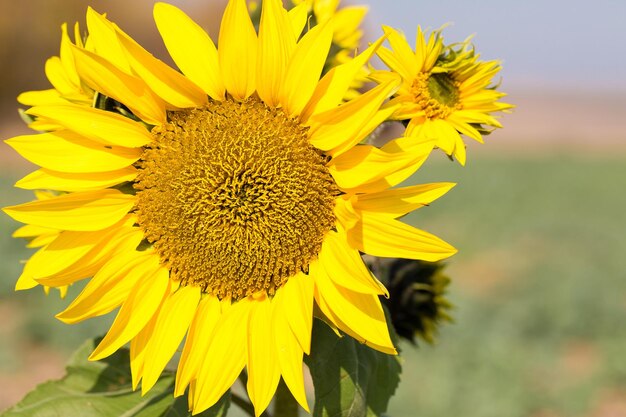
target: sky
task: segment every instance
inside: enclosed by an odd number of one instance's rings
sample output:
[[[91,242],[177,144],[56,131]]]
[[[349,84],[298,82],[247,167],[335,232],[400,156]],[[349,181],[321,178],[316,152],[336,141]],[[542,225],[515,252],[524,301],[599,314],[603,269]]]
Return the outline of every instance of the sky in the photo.
[[[370,9],[368,22],[373,29],[382,22],[403,31],[413,45],[417,25],[427,28],[438,28],[444,24],[451,23],[444,31],[444,39],[449,43],[464,40],[468,35],[475,34],[474,43],[484,59],[500,59],[503,63],[503,75],[507,87],[515,89],[578,90],[582,92],[609,92],[626,93],[626,1],[589,0],[528,0],[522,1],[500,0],[438,0],[432,1],[392,0],[363,0],[349,2],[353,4],[368,4]]]

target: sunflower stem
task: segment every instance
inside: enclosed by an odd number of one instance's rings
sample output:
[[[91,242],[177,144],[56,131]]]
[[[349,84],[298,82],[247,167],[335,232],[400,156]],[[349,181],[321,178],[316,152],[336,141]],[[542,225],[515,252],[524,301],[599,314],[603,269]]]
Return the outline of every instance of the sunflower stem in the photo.
[[[273,417],[299,417],[299,406],[288,388],[282,379],[281,379],[278,386],[275,397],[274,402],[274,410]]]

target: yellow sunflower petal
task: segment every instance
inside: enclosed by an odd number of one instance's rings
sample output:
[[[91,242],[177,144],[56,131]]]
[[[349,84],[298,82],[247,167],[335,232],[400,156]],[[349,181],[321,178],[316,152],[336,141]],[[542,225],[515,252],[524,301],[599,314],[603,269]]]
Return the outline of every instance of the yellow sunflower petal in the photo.
[[[432,146],[415,147],[413,151],[409,152],[404,152],[390,153],[370,145],[360,145],[352,148],[348,151],[336,158],[332,159],[328,166],[330,172],[338,186],[342,189],[355,192],[362,191],[363,185],[377,181],[386,177],[402,169],[407,166],[416,164],[428,157],[430,150]]]
[[[291,330],[287,318],[292,314],[292,310],[281,308],[277,306],[274,311],[274,316],[273,321],[276,351],[281,374],[285,383],[298,403],[308,412],[310,412],[306,397],[303,373],[303,351],[300,343]],[[313,294],[311,294],[311,303],[313,300]]]
[[[332,24],[323,24],[316,26],[307,32],[298,43],[289,62],[284,81],[281,86],[281,102],[290,115],[299,115],[309,101],[316,88],[332,42]]]
[[[431,262],[442,260],[455,254],[457,250],[436,236],[413,227],[380,213],[366,212],[360,212],[360,219],[355,226],[347,230],[349,243],[354,247],[363,252],[374,256],[387,257],[394,257],[423,260]]]
[[[215,328],[213,337],[206,353],[206,357],[212,360],[204,360],[197,376],[193,399],[193,414],[202,412],[216,403],[227,389],[233,384],[242,370],[247,360],[247,343],[248,323],[252,302],[246,298],[235,303],[224,312],[220,321]]]
[[[67,76],[60,58],[55,56],[48,59],[46,62],[44,67],[46,76],[55,89],[62,94],[72,94],[77,88]]]
[[[46,234],[54,233],[58,233],[58,230],[54,229],[48,228],[32,225],[24,225],[19,228],[13,232],[11,236],[15,238],[28,238]]]
[[[112,232],[109,228],[101,231],[89,232],[61,231],[57,236],[53,242],[31,259],[31,269],[32,273],[35,278],[51,276],[69,267],[91,251],[94,247],[104,240],[110,238]]]
[[[422,42],[422,49],[423,63],[421,69],[423,71],[431,71],[440,55],[443,48],[443,41],[438,31],[435,31],[430,34],[428,41],[428,43]],[[418,57],[417,52],[415,57]]]
[[[391,62],[395,66],[390,67],[401,75],[405,79],[411,79],[416,76],[420,69],[419,64],[413,51],[403,35],[402,35],[396,30],[387,26],[383,26],[383,30],[388,36],[389,43],[397,60],[392,60]],[[389,59],[387,50],[381,49],[379,51],[382,60],[389,65]]]
[[[141,276],[123,303],[113,323],[105,336],[90,356],[88,360],[100,360],[110,355],[132,339],[150,320],[160,305],[170,285],[169,272],[158,264],[158,257],[149,257],[156,260],[150,265],[144,265],[140,270]]]
[[[398,74],[405,80],[412,80],[415,74],[409,74],[405,68],[403,64],[402,57],[396,55],[390,50],[384,47],[380,47],[377,51],[378,56],[391,71]]]
[[[453,155],[458,161],[462,166],[465,166],[466,160],[466,149],[465,145],[463,141],[459,136],[456,140]]]
[[[27,106],[44,105],[50,105],[69,104],[66,100],[62,98],[58,90],[54,89],[49,89],[47,90],[35,91],[31,91],[22,93],[17,97],[17,101],[22,104]]]
[[[409,123],[405,132],[405,137],[398,142],[407,144],[411,142],[416,143],[427,141],[435,141],[437,147],[441,148],[446,154],[451,155],[454,149],[455,137],[459,135],[451,126],[447,125],[445,121],[438,119],[433,120],[420,118],[414,118]],[[439,123],[445,125],[442,130],[438,127]]]
[[[135,251],[130,251],[114,257],[101,268],[87,284],[81,292],[65,310],[55,316],[67,324],[77,323],[86,319],[107,314],[122,304],[129,296],[131,291],[138,282],[154,264],[154,255]]]
[[[195,315],[191,324],[179,363],[176,375],[176,384],[174,394],[177,397],[184,394],[186,388],[193,379],[195,379],[206,357],[206,353],[210,342],[213,338],[212,335],[220,317],[220,302],[215,296],[205,295],[197,307]]]
[[[48,122],[44,119],[38,119],[28,124],[28,127],[33,130],[43,132],[50,132],[57,131],[63,129],[63,127],[55,123]]]
[[[410,153],[414,155],[415,159],[405,167],[389,174],[379,180],[365,184],[355,190],[366,193],[374,193],[382,191],[395,186],[401,183],[414,174],[425,161],[432,150],[434,145],[434,141],[429,141],[423,140],[417,143],[414,138],[403,137],[391,141],[384,145],[380,150],[390,153]]]
[[[148,85],[150,89],[164,101],[175,108],[180,108],[199,107],[207,102],[207,97],[203,90],[183,75],[156,58],[126,34],[119,29],[117,33],[119,41],[126,52],[129,61],[133,71],[136,74]]]
[[[256,89],[257,36],[249,15],[245,0],[230,0],[224,12],[220,28],[218,53],[221,75],[227,91],[237,100],[242,100],[250,96]]]
[[[103,16],[90,7],[88,7],[86,19],[89,35],[89,40],[93,46],[95,52],[100,56],[104,58],[126,73],[131,74],[131,68],[126,55],[118,40],[116,35],[115,26]]]
[[[470,109],[460,110],[454,113],[457,120],[462,120],[467,123],[484,123],[501,128],[501,124],[492,116],[485,114],[481,112]]]
[[[383,310],[377,295],[358,293],[336,285],[328,276],[328,271],[321,267],[316,273],[315,280],[320,296],[324,298],[329,309],[340,321],[338,324],[345,323],[353,333],[359,336],[359,340],[385,347],[391,352],[396,353],[390,338]],[[346,330],[340,326],[340,330]]]
[[[70,192],[96,190],[111,187],[115,185],[134,180],[137,174],[136,168],[130,166],[119,170],[106,172],[92,173],[71,173],[59,172],[46,169],[40,169],[31,173],[17,182],[15,186],[19,188],[32,190],[37,189],[43,189]]]
[[[119,228],[119,232],[109,235],[95,246],[91,251],[81,258],[75,260],[73,264],[61,271],[49,276],[37,276],[38,282],[47,285],[56,286],[67,285],[82,279],[91,277],[98,273],[103,266],[107,262],[118,253],[134,252],[143,239],[143,233],[138,227],[127,227]]]
[[[149,344],[153,333],[158,316],[154,315],[150,321],[146,325],[131,341],[129,354],[130,358],[130,362],[132,385],[133,390],[137,389],[139,383],[142,378],[145,367],[145,357],[147,345]]]
[[[40,106],[29,109],[26,113],[33,116],[42,117],[49,121],[60,125],[91,140],[107,145],[120,146],[131,148],[141,147],[151,142],[153,139],[148,130],[141,124],[119,114],[94,108],[79,106],[66,105],[62,106]]]
[[[316,318],[318,318],[328,325],[335,334],[339,337],[344,337],[339,327],[344,326],[338,318],[332,312],[329,307],[325,299],[321,296],[319,288],[316,286],[314,291],[315,307]],[[322,270],[320,273],[324,273]]]
[[[264,0],[259,28],[257,66],[257,92],[260,98],[268,105],[276,107],[279,103],[279,95],[289,58],[296,45],[296,37],[291,35],[291,25],[279,0]]]
[[[498,63],[494,61],[485,62],[476,69],[471,76],[462,81],[459,90],[464,92],[465,95],[469,95],[477,92],[485,88],[490,84],[493,77],[499,72],[500,68]]]
[[[395,347],[387,345],[379,345],[367,340],[353,330],[349,325],[344,322],[328,307],[328,303],[316,292],[316,301],[322,311],[322,304],[324,307],[324,317],[320,318],[340,337],[344,336],[340,333],[343,332],[361,343],[370,347],[371,348],[390,355],[397,355],[398,353]]]
[[[65,299],[67,295],[68,289],[70,287],[66,286],[61,286],[63,287],[58,288],[59,292],[59,295],[61,299]]]
[[[446,119],[448,123],[450,123],[456,130],[465,135],[475,140],[480,143],[485,143],[479,131],[464,120],[454,114]]]
[[[325,112],[334,108],[342,102],[353,81],[357,74],[361,70],[384,41],[386,37],[381,37],[368,48],[353,59],[341,65],[334,67],[321,79],[312,95],[311,99],[302,113],[301,120],[306,121],[313,115]]]
[[[56,232],[55,234],[43,235],[37,237],[33,239],[29,242],[26,245],[27,248],[32,248],[41,247],[49,244],[56,239],[57,235]]]
[[[254,407],[256,417],[259,417],[269,404],[277,387],[280,377],[280,368],[279,363],[276,359],[277,354],[274,343],[273,302],[268,297],[260,300],[255,300],[250,313],[250,319],[248,325],[248,377],[247,388],[250,399]]]
[[[381,192],[361,194],[355,197],[356,201],[353,204],[354,209],[380,213],[396,218],[428,204],[442,196],[455,186],[455,183],[432,183],[386,190]]]
[[[385,121],[391,119],[391,117],[395,112],[396,107],[388,107],[385,104],[382,109],[378,111],[369,119],[366,122],[352,138],[351,142],[346,142],[341,145],[327,152],[332,156],[335,157],[351,149],[357,144],[361,142]]]
[[[419,71],[425,70],[424,64],[428,57],[427,44],[424,33],[420,25],[418,25],[416,33],[415,44],[415,51],[414,53],[416,61],[421,64],[420,65]],[[431,34],[431,40],[434,39],[433,34]]]
[[[72,43],[69,37],[67,29],[67,25],[65,22],[61,27],[62,35],[61,40],[60,51],[59,56],[64,69],[67,76],[70,81],[76,86],[80,86],[80,79],[77,73],[73,57],[71,50],[71,45]]]
[[[299,271],[295,276],[290,277],[286,284],[280,289],[277,292],[276,298],[279,299],[280,307],[278,307],[290,312],[285,316],[292,331],[300,344],[301,348],[305,353],[310,354],[310,349],[313,313],[313,293],[314,283],[311,277]]]
[[[427,120],[422,124],[415,124],[412,120],[407,127],[406,136],[414,137],[416,141],[432,140],[436,140],[436,145],[443,150],[446,154],[455,156],[461,165],[465,165],[466,158],[465,145],[460,135],[454,127],[445,120],[439,119]]]
[[[73,231],[94,231],[101,230],[113,225],[124,217],[134,205],[135,197],[113,189],[100,190],[75,193],[63,195],[44,201],[36,201],[15,206],[6,207],[2,210],[16,220],[21,222],[40,226]]]
[[[368,294],[372,294],[389,296],[388,292],[382,283],[375,278],[365,265],[358,251],[348,246],[347,237],[343,229],[336,232],[328,232],[325,238],[319,257],[319,262],[321,266],[334,283],[347,289],[357,292]]]
[[[142,394],[146,393],[157,381],[159,376],[178,347],[186,332],[192,320],[199,303],[201,293],[199,287],[187,286],[182,286],[165,300],[159,313],[158,318],[145,355],[145,369],[143,373]]]
[[[225,90],[219,70],[218,54],[217,49],[208,34],[182,11],[175,6],[159,2],[154,5],[154,17],[156,24],[170,55],[176,64],[185,75],[214,99],[223,101]]]
[[[344,64],[332,68],[320,81],[316,87],[309,102],[302,112],[301,120],[306,121],[313,115],[325,112],[334,108],[342,102],[347,92],[350,88],[357,74],[361,70],[384,41],[386,37],[381,37],[363,52],[351,60]]]
[[[77,47],[72,48],[78,72],[82,80],[94,90],[125,104],[134,114],[149,124],[160,125],[166,122],[165,102],[155,95],[143,80],[125,73],[97,54]]]
[[[295,38],[298,39],[302,33],[304,27],[307,21],[308,11],[308,5],[304,2],[292,8],[288,11],[288,15]]]
[[[19,136],[6,140],[7,144],[17,151],[23,157],[33,163],[50,170],[71,173],[85,173],[106,172],[125,168],[133,164],[141,155],[141,149],[136,149],[106,146],[102,144],[86,139],[79,135],[69,131],[59,131],[59,132]]]
[[[359,133],[364,126],[376,113],[384,101],[398,85],[394,82],[381,85],[336,108],[314,116],[307,122],[311,125],[310,142],[319,149],[326,151],[336,148],[348,147],[350,143],[354,145]]]
[[[368,6],[347,6],[349,7],[344,7],[334,13],[333,19],[334,21],[334,42],[343,48],[352,49],[356,46],[358,46],[358,40],[362,35],[362,31],[360,30],[360,26],[368,11]]]
[[[23,270],[18,279],[15,286],[15,291],[18,291],[32,289],[40,284],[34,280],[33,275],[30,270],[29,262],[31,262],[30,258],[24,265]],[[31,256],[31,259],[37,255],[39,251]]]
[[[28,240],[26,247],[31,248],[35,248],[45,246],[52,242],[59,235],[60,231],[56,229],[37,226],[27,224],[16,229],[11,235],[14,238],[24,238]]]

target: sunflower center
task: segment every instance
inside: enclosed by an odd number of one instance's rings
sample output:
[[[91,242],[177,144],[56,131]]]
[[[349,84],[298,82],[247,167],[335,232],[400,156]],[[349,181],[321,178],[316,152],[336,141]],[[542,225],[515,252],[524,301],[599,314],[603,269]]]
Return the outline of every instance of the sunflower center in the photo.
[[[459,100],[459,83],[446,73],[426,74],[428,73],[419,73],[414,80],[411,89],[415,97],[415,101],[424,110],[426,118],[433,119],[446,119],[453,111],[461,108]]]
[[[152,129],[153,143],[147,146],[142,156],[136,184],[138,222],[170,273],[171,278],[187,285],[199,286],[205,292],[221,298],[239,299],[263,291],[271,295],[300,270],[307,270],[309,263],[318,255],[325,235],[335,224],[334,203],[338,190],[326,166],[327,157],[308,143],[308,129],[279,109],[270,108],[257,99],[252,98],[242,102],[231,101],[211,102],[204,107],[171,112],[165,125]]]

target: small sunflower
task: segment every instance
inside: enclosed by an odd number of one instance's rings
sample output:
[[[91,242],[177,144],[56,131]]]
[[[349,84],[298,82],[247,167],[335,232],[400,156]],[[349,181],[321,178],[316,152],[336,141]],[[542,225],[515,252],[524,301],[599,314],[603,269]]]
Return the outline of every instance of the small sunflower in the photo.
[[[133,386],[148,392],[185,337],[176,377],[175,396],[180,396],[189,388],[190,409],[196,414],[212,406],[248,367],[247,389],[258,416],[267,408],[281,377],[303,408],[307,409],[302,369],[303,353],[309,354],[314,305],[327,322],[376,350],[395,355],[379,297],[388,293],[362,262],[360,252],[383,257],[399,257],[434,261],[449,257],[456,249],[435,236],[402,223],[397,218],[435,199],[424,195],[424,187],[391,188],[407,177],[426,159],[434,144],[425,143],[407,150],[394,141],[381,149],[359,143],[396,109],[383,104],[400,83],[393,79],[344,104],[343,99],[355,76],[383,42],[382,38],[348,63],[334,68],[320,79],[333,38],[332,24],[319,24],[300,37],[306,21],[285,10],[278,0],[263,0],[259,34],[255,30],[244,0],[230,0],[224,12],[217,49],[208,35],[180,9],[164,3],[155,4],[154,17],[161,36],[180,73],[152,56],[117,26],[90,8],[87,13],[90,47],[68,43],[79,82],[113,105],[94,108],[71,102],[34,105],[27,113],[57,129],[42,134],[19,136],[7,141],[17,152],[41,168],[17,183],[19,187],[58,191],[53,197],[3,209],[8,215],[32,228],[47,228],[57,234],[27,261],[23,279],[57,288],[91,278],[77,298],[57,318],[70,324],[119,309],[113,324],[89,359],[100,360],[130,342]]]
[[[463,166],[466,160],[466,151],[461,133],[483,144],[482,135],[490,132],[489,128],[503,127],[491,113],[510,109],[512,105],[497,101],[506,95],[496,90],[492,80],[501,68],[498,61],[481,61],[468,40],[459,44],[445,46],[440,30],[433,31],[427,39],[420,26],[417,31],[415,52],[410,46],[404,37],[394,29],[385,27],[391,49],[379,48],[377,54],[392,71],[377,71],[372,77],[383,84],[398,75],[403,79],[402,85],[391,101],[399,105],[399,109],[391,118],[406,121],[407,127],[404,140],[407,144],[416,141],[435,140],[437,146],[449,155],[456,157]]]

